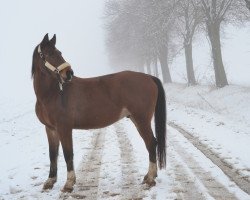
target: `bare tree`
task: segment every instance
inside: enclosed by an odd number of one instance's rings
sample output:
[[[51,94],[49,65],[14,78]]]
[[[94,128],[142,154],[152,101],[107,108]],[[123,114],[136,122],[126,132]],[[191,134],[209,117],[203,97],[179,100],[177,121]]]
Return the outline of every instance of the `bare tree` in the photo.
[[[196,81],[194,72],[193,61],[192,44],[194,35],[198,25],[202,22],[203,18],[203,16],[202,9],[197,0],[183,0],[178,3],[178,9],[176,13],[176,14],[178,18],[177,23],[177,31],[181,36],[183,39],[183,45],[185,50],[186,66],[187,76],[187,80],[189,85],[195,85]]]
[[[105,17],[106,21],[106,46],[109,54],[109,58],[112,65],[118,67],[121,69],[124,67],[133,69],[135,68],[139,71],[143,71],[143,59],[139,50],[136,32],[135,33],[136,26],[140,24],[137,17],[136,18],[137,13],[135,9],[137,8],[130,3],[134,3],[138,0],[128,1],[122,1],[112,0],[110,1],[106,1]],[[133,21],[133,23],[130,22]]]
[[[145,36],[146,36],[145,40],[148,41],[151,51],[149,53],[150,57],[149,58],[151,62],[154,62],[157,57],[159,60],[163,77],[163,82],[168,83],[173,81],[170,74],[169,65],[169,48],[171,40],[170,41],[170,36],[174,19],[173,11],[174,1],[160,0],[150,0],[147,5],[148,5],[147,9],[144,9],[144,15],[148,17],[145,20],[145,28],[146,32]]]
[[[172,81],[168,64],[171,56],[171,50],[169,50],[172,40],[170,40],[172,28],[174,25],[175,18],[174,14],[174,10],[177,0],[118,0],[120,1],[111,0],[106,2],[106,13],[105,13],[107,24],[107,37],[106,42],[109,54],[112,62],[119,65],[128,66],[128,65],[133,66],[138,65],[143,66],[143,62],[148,68],[147,72],[153,73],[149,67],[153,63],[154,63],[159,59],[164,82],[172,82]]]
[[[225,71],[222,58],[221,45],[220,36],[221,22],[228,23],[232,23],[243,22],[246,17],[245,6],[242,0],[200,0],[204,11],[205,16],[205,20],[207,31],[211,45],[213,62],[213,66],[214,66],[216,86],[221,87],[228,85],[227,77]]]
[[[169,46],[170,41],[171,27],[173,24],[173,11],[172,9],[175,1],[157,0],[140,0],[140,7],[137,2],[136,8],[137,7],[138,18],[140,22],[137,26],[136,32],[139,34],[137,40],[142,51],[142,54],[146,64],[148,70],[152,75],[156,69],[154,64],[154,70],[151,70],[151,64],[156,62],[154,61],[159,58],[162,73],[164,82],[172,82],[168,63],[169,63]]]

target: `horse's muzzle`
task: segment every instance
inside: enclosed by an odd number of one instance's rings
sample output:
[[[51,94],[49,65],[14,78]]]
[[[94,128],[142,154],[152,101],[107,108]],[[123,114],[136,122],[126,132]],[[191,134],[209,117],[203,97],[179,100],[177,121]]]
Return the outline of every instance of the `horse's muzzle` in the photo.
[[[66,73],[67,78],[66,79],[67,83],[69,80],[70,82],[74,74],[73,70],[68,70]]]

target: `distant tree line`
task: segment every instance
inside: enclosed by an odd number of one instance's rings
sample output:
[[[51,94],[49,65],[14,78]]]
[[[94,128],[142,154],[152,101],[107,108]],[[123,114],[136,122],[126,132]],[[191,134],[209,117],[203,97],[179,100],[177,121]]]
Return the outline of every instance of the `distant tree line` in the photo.
[[[222,58],[220,28],[226,24],[240,24],[249,20],[250,0],[107,0],[105,4],[106,36],[106,45],[112,65],[122,69],[125,67],[152,74],[159,76],[158,61],[164,83],[172,82],[169,66],[174,58],[180,50],[184,49],[186,63],[187,81],[188,85],[193,85],[197,84],[194,70],[192,46],[195,34],[202,32],[206,33],[209,39],[211,47],[211,54],[215,78],[215,83],[217,87],[223,87],[228,84],[227,78]]]

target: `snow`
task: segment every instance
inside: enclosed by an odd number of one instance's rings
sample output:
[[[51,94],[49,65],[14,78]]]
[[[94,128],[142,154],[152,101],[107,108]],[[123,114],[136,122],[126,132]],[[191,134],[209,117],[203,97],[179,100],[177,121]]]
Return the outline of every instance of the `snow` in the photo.
[[[222,184],[230,191],[235,194],[240,199],[246,199],[250,196],[243,192],[234,184],[230,180],[220,169],[209,160],[208,162],[207,158],[201,152],[197,153],[197,149],[187,141],[187,139],[181,135],[174,129],[170,128],[169,131],[171,131],[171,137],[173,133],[173,135],[180,145],[185,148],[187,154],[192,155],[196,155],[193,157],[202,168],[206,172],[210,172],[215,179],[216,179]],[[203,191],[205,196],[209,199],[209,198],[213,199],[208,193],[201,182],[200,181],[187,165],[188,165],[188,163],[181,160],[182,164],[186,169],[188,172],[195,180],[197,187],[201,187],[201,191]],[[182,160],[176,153],[174,158]]]
[[[169,112],[168,119],[180,125],[197,137],[206,144],[229,163],[235,167],[241,173],[250,178],[249,168],[250,170],[250,158],[247,152],[250,152],[250,148],[249,144],[250,138],[250,89],[245,87],[235,86],[230,86],[220,89],[216,89],[212,87],[206,86],[187,87],[184,85],[178,85],[175,84],[166,86],[166,93],[167,91]]]
[[[126,118],[106,129],[85,131],[81,130],[74,131],[74,161],[77,176],[80,176],[81,165],[92,161],[88,161],[90,152],[94,149],[93,139],[99,131],[103,136],[102,148],[98,150],[100,157],[98,173],[95,180],[97,185],[96,192],[99,199],[121,199],[125,196],[129,198],[140,196],[144,199],[185,199],[190,188],[194,194],[199,193],[203,199],[213,199],[214,191],[206,185],[206,179],[199,174],[209,174],[207,178],[217,185],[225,194],[229,191],[233,195],[239,199],[250,199],[249,195],[244,192],[224,174],[222,170],[211,161],[174,128],[168,126],[167,169],[159,171],[155,187],[149,189],[144,185],[140,185],[148,169],[148,154],[145,146],[133,123]],[[217,154],[228,163],[244,177],[250,177],[250,159],[248,155],[250,148],[249,144],[250,138],[250,116],[249,112],[250,88],[238,86],[229,86],[219,89],[209,86],[203,86],[187,87],[182,84],[167,84],[166,88],[168,111],[168,121],[173,122],[180,126],[196,137],[210,149]],[[42,188],[44,182],[47,178],[49,170],[49,160],[47,140],[44,127],[38,120],[34,111],[35,102],[33,98],[22,100],[1,98],[0,103],[1,114],[0,119],[0,155],[2,159],[0,167],[1,172],[0,183],[0,199],[57,199],[61,197],[61,191],[66,179],[66,168],[61,148],[58,163],[58,180],[52,190],[44,192]],[[199,173],[193,169],[192,165],[198,166]],[[126,187],[127,184],[133,184],[133,188]],[[189,185],[185,185],[188,179]],[[77,193],[79,188],[75,187]]]
[[[110,193],[117,194],[121,192],[121,182],[122,172],[120,167],[121,165],[121,161],[119,145],[117,141],[117,139],[114,127],[113,126],[108,128],[108,134],[106,134],[106,139],[104,145],[105,146],[107,146],[111,148],[106,148],[103,150],[103,154],[102,161],[101,160],[102,165],[100,171],[100,177],[99,186],[100,188],[98,192],[98,196],[103,198],[104,199],[103,193],[109,192]]]
[[[1,173],[0,182],[0,198],[9,199],[27,198],[30,199],[38,198],[43,199],[52,199],[58,196],[61,188],[66,180],[66,168],[61,148],[59,151],[60,155],[58,161],[58,181],[55,186],[55,190],[48,193],[46,192],[42,192],[42,185],[48,176],[49,168],[49,160],[47,138],[44,127],[38,120],[34,111],[34,100],[31,100],[22,102],[16,100],[8,101],[2,100],[0,107],[1,112],[0,121],[0,133],[1,137],[0,144],[0,154],[1,160],[0,169]],[[79,165],[85,152],[85,148],[89,146],[89,138],[93,135],[86,131],[75,131],[74,137],[75,149],[75,166]]]

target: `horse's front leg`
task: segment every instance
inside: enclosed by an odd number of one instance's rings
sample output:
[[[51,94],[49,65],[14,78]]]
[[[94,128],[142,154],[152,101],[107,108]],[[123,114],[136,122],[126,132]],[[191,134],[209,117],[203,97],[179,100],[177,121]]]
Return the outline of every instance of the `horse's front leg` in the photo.
[[[72,128],[70,131],[64,128],[59,130],[60,140],[62,145],[64,156],[67,166],[67,180],[62,190],[62,192],[71,192],[73,191],[73,187],[76,181],[75,170],[74,172],[73,155],[73,151],[72,132]]]
[[[54,184],[57,180],[57,163],[58,153],[59,141],[59,137],[56,132],[56,131],[47,127],[46,126],[46,130],[48,141],[49,147],[50,165],[50,169],[49,176],[47,180],[44,184],[43,188],[44,190],[48,189],[52,189]]]

